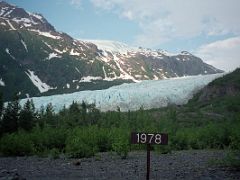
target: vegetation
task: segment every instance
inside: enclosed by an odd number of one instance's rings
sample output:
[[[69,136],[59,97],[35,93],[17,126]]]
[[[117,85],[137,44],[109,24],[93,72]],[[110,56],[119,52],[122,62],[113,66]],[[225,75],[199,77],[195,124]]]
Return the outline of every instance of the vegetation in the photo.
[[[55,113],[51,104],[39,111],[36,110],[32,101],[27,101],[23,107],[20,107],[17,94],[13,99],[3,110],[3,114],[1,118],[1,123],[0,154],[7,156],[12,156],[31,155],[36,154],[41,155],[49,155],[56,159],[60,154],[64,154],[70,157],[76,157],[80,158],[93,156],[98,152],[114,151],[123,158],[126,158],[129,151],[145,149],[145,145],[131,145],[129,141],[131,131],[164,132],[169,133],[169,144],[166,146],[153,146],[152,148],[163,153],[167,153],[173,150],[194,149],[229,149],[240,152],[240,94],[232,96],[227,96],[217,97],[204,102],[199,101],[195,96],[187,105],[181,106],[171,106],[166,108],[147,110],[141,109],[134,112],[122,112],[118,109],[117,111],[101,112],[97,109],[94,104],[87,104],[83,102],[80,104],[73,102],[69,108],[63,108],[60,112]]]

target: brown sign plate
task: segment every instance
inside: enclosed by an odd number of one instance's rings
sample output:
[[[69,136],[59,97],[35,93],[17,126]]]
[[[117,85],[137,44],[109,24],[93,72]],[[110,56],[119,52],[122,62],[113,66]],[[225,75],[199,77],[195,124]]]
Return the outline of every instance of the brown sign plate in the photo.
[[[134,144],[144,144],[161,145],[167,145],[168,143],[168,134],[162,133],[153,133],[137,132],[132,132],[131,135],[131,143]]]

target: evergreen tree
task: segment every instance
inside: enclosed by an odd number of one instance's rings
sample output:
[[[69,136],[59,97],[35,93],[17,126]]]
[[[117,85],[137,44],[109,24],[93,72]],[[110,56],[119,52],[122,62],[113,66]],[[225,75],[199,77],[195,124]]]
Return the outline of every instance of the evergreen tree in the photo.
[[[21,128],[27,131],[29,131],[33,128],[35,119],[35,108],[33,102],[29,100],[28,99],[20,113],[19,120],[19,128]]]
[[[45,111],[44,118],[46,123],[52,126],[56,126],[57,124],[57,122],[55,120],[54,114],[55,115],[54,113],[54,109],[51,103],[49,103],[46,108],[46,113]]]
[[[40,109],[37,115],[38,117],[37,125],[38,125],[42,130],[46,122],[45,121],[45,117],[44,119],[45,113],[45,109],[43,105],[40,107]]]
[[[73,101],[69,108],[70,114],[75,114],[80,113],[80,111],[79,104]]]
[[[67,124],[70,126],[75,126],[81,124],[80,122],[81,116],[81,109],[79,104],[73,101],[74,102],[70,105],[69,110],[69,115]]]
[[[0,120],[2,116],[3,106],[3,97],[1,91],[0,94]]]
[[[83,101],[82,100],[81,108],[83,108],[81,110],[82,114],[81,112],[82,116],[82,121],[84,125],[88,122],[86,122],[87,110],[87,104]]]
[[[95,104],[91,104],[89,105],[88,106],[88,119],[87,119],[90,124],[90,125],[94,125],[94,124],[98,123],[99,119],[100,121],[101,114],[99,110],[97,109]]]
[[[21,109],[19,102],[19,97],[16,93],[15,95],[12,102],[9,102],[6,109],[5,108],[4,113],[2,121],[2,131],[5,133],[9,133],[16,132],[18,129],[18,127],[19,113]]]

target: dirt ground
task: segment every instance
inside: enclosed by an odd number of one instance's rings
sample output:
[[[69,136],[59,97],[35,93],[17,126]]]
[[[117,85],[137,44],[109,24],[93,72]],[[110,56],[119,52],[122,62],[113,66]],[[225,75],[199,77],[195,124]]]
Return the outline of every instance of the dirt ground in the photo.
[[[103,153],[97,154],[97,156],[92,158],[76,159],[66,159],[63,157],[58,159],[46,158],[42,158],[33,156],[29,157],[0,157],[0,180],[7,179],[28,179],[32,180],[37,179],[51,180],[66,179],[101,180],[142,180],[146,179],[146,152],[142,151],[140,152],[131,152],[127,159],[123,159],[112,153]],[[227,153],[226,151],[212,150],[193,150],[189,151],[180,151],[169,154],[159,154],[155,152],[151,152],[151,166],[150,179],[208,179],[240,179],[240,173],[239,169],[230,168],[217,166],[214,162],[217,160],[223,159]]]

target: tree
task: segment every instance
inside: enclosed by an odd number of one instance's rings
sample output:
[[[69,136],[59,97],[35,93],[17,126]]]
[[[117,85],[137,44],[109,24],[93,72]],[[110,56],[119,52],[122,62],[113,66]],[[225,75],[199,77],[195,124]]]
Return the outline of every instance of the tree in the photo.
[[[87,112],[87,104],[83,101],[82,100],[81,109],[82,119],[83,125],[86,125],[87,124],[86,120]]]
[[[27,100],[27,101],[24,105],[23,109],[20,111],[19,122],[19,128],[21,128],[27,131],[29,131],[33,128],[35,119],[35,108],[33,102],[29,100]]]
[[[75,127],[73,126],[79,125],[80,120],[81,116],[81,112],[79,104],[73,101],[74,102],[70,105],[69,110],[69,114],[67,120],[67,122],[68,126]]]
[[[9,133],[16,132],[18,129],[19,111],[20,113],[21,107],[19,103],[19,98],[18,94],[15,94],[15,95],[12,102],[9,102],[6,109],[4,111],[2,122],[2,131],[5,133]]]
[[[0,120],[2,116],[3,106],[3,97],[1,91],[0,94]]]
[[[54,118],[55,113],[54,115],[54,109],[51,103],[49,103],[46,108],[46,111],[44,116],[45,120],[47,123],[48,124],[52,126],[56,126],[57,124],[55,121],[55,116]]]
[[[95,104],[89,104],[88,107],[88,117],[87,121],[88,121],[90,125],[94,125],[95,124],[99,121],[101,114],[99,110],[97,109]]]

